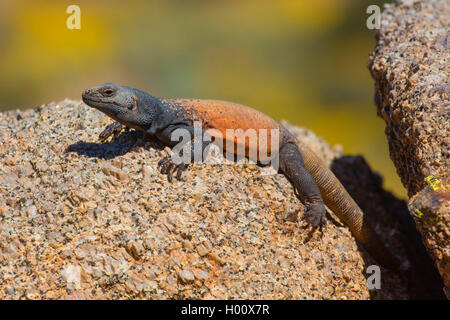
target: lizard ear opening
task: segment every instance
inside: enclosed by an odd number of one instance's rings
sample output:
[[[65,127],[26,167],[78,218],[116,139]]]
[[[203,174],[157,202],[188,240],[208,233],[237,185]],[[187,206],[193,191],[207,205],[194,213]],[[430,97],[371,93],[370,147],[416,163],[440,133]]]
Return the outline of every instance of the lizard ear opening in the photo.
[[[128,108],[131,110],[136,110],[138,106],[137,99],[134,95],[132,98],[134,102],[134,104],[129,106]]]

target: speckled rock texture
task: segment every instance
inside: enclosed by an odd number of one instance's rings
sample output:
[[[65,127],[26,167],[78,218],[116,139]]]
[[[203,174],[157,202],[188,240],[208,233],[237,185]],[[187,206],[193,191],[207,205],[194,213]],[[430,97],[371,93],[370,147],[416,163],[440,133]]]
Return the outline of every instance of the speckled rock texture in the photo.
[[[381,18],[381,27],[377,34],[377,45],[369,60],[369,68],[375,81],[376,94],[375,98],[379,116],[386,121],[386,134],[389,142],[390,154],[399,175],[411,198],[429,185],[426,178],[433,177],[439,179],[448,174],[450,161],[450,123],[449,82],[450,2],[446,0],[420,1],[402,0],[386,6]],[[418,227],[422,234],[424,242],[437,265],[448,288],[450,270],[448,261],[450,246],[450,214],[448,204],[445,200],[439,208],[433,207],[439,215],[438,224],[422,224]],[[422,206],[427,207],[427,202],[421,205],[417,201],[427,197],[421,196],[416,199],[416,204],[409,207],[414,210]],[[412,216],[417,212],[410,211]]]
[[[192,165],[184,174],[184,182],[169,183],[157,170],[157,162],[164,153],[163,147],[134,131],[124,132],[115,141],[100,143],[97,137],[104,126],[111,122],[105,115],[77,101],[66,101],[40,106],[37,110],[11,111],[0,114],[0,299],[349,299],[406,299],[414,297],[412,277],[404,272],[395,272],[381,269],[381,290],[368,290],[366,283],[367,267],[375,263],[357,244],[347,228],[331,212],[321,232],[304,229],[301,222],[291,222],[289,212],[304,210],[283,174],[263,174],[263,169],[253,164],[225,164],[222,155],[213,156],[206,164]],[[390,217],[391,211],[406,210],[405,203],[394,198],[381,188],[381,178],[372,172],[362,159],[342,158],[340,147],[332,148],[309,131],[290,126],[291,130],[329,163],[337,165],[336,170],[347,177],[346,186],[360,196],[357,200],[373,218],[374,226],[391,250],[407,263],[414,260],[406,257],[398,222]],[[426,273],[422,279],[429,284]]]
[[[449,116],[450,112],[449,93],[450,85],[449,80],[450,64],[449,60],[450,24],[450,1],[398,1],[392,5],[388,5],[382,14],[381,27],[377,34],[377,45],[370,58],[369,67],[376,84],[376,102],[379,116],[386,121],[386,134],[389,142],[390,154],[400,176],[411,197],[426,186],[425,178],[431,175],[442,177],[447,173],[450,162],[450,127]]]

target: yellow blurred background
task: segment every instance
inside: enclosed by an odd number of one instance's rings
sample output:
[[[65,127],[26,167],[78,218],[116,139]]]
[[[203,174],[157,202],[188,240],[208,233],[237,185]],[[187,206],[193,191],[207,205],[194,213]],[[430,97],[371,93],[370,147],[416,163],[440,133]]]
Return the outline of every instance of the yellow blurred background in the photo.
[[[375,45],[374,31],[366,28],[366,8],[373,3],[381,6],[384,1],[364,0],[296,0],[148,1],[16,1],[0,0],[0,110],[33,108],[45,103],[66,98],[79,99],[83,89],[106,82],[135,87],[160,97],[190,97],[228,100],[251,106],[268,114],[277,120],[286,119],[294,124],[307,127],[330,143],[343,145],[346,154],[360,154],[383,176],[385,187],[404,199],[406,195],[389,157],[383,121],[377,117],[373,100],[374,85],[366,66],[368,55]],[[81,8],[81,30],[68,30],[66,8],[74,3]]]

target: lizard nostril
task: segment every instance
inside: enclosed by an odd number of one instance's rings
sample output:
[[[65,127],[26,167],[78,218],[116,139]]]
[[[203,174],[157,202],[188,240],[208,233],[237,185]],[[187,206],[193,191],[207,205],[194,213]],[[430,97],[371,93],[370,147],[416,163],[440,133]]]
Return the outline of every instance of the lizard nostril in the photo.
[[[89,89],[85,90],[82,94],[82,96],[83,100],[87,98],[89,98],[90,95],[92,91],[91,89]]]

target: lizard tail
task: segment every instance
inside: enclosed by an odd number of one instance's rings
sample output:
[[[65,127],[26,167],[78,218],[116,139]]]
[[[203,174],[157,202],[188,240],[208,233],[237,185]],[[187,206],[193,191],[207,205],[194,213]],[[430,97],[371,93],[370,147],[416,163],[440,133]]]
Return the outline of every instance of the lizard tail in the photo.
[[[328,168],[324,163],[310,148],[300,141],[296,141],[304,161],[306,170],[312,175],[319,187],[324,202],[349,228],[357,240],[361,243],[371,256],[384,266],[393,270],[397,269],[400,263],[398,259],[388,250],[370,225],[367,218],[359,207],[333,173]]]

